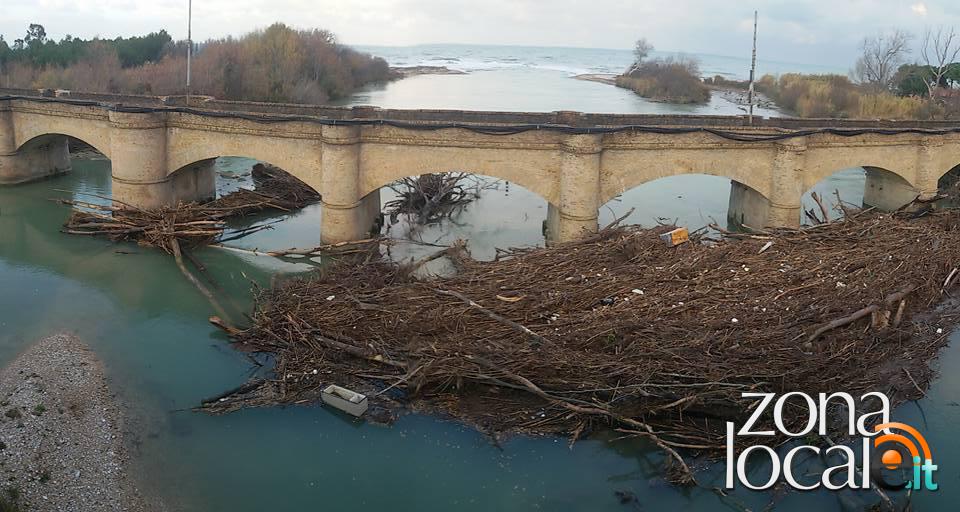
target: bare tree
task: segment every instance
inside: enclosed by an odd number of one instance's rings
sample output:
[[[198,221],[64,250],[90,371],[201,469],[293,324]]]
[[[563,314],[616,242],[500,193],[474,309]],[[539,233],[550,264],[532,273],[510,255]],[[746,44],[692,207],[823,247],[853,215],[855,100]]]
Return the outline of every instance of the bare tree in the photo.
[[[853,71],[853,78],[859,82],[881,90],[886,90],[891,88],[894,77],[905,56],[910,53],[909,44],[913,35],[898,29],[888,32],[881,32],[874,36],[865,38],[861,44],[861,54]]]
[[[637,69],[640,65],[649,55],[654,50],[654,46],[648,42],[644,37],[636,41],[633,51],[635,59],[627,74]]]
[[[927,28],[924,34],[924,39],[921,51],[922,58],[931,72],[926,82],[930,96],[934,96],[934,91],[944,83],[944,78],[960,52],[960,38],[953,27],[946,29],[942,25],[935,30]]]

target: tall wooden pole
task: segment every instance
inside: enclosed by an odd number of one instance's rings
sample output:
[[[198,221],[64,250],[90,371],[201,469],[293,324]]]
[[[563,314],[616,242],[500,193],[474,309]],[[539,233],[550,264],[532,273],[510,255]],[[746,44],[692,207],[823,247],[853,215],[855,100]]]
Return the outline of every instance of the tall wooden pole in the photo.
[[[757,52],[757,31],[758,11],[755,11],[754,22],[753,44],[752,57],[748,95],[749,111],[748,118],[748,122],[751,126],[753,123],[754,99],[754,91],[755,75]]]
[[[188,42],[187,57],[186,80],[186,86],[187,104],[189,105],[191,89],[191,71],[192,49],[192,0],[188,0]]]

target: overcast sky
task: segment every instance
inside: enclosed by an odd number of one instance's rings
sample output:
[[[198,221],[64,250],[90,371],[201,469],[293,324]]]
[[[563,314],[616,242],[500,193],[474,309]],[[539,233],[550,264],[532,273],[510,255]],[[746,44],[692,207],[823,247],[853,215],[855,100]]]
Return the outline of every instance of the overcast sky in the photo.
[[[404,45],[431,43],[505,44],[615,48],[629,48],[637,37],[645,37],[660,50],[727,55],[749,55],[753,8],[760,9],[760,57],[770,60],[849,66],[855,58],[858,43],[862,36],[895,26],[920,34],[926,25],[960,25],[960,0],[760,0],[750,1],[667,0],[194,0],[193,40],[239,34],[280,21],[299,28],[322,27],[333,31],[347,44]],[[9,41],[23,36],[28,23],[41,23],[55,39],[69,34],[86,38],[124,36],[165,29],[176,38],[186,38],[187,0],[0,0],[0,33]]]

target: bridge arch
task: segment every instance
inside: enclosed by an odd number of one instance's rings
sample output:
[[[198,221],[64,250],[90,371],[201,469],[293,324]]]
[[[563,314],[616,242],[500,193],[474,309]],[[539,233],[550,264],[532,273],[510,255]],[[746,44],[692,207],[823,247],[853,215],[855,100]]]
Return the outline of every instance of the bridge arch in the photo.
[[[810,185],[805,184],[801,199],[801,224],[808,220],[803,210],[813,210],[821,217],[819,207],[812,198],[812,192],[818,193],[831,216],[834,214],[833,209],[837,202],[835,191],[839,192],[842,202],[876,208],[882,211],[893,211],[915,199],[920,193],[918,189],[900,173],[886,167],[866,165],[855,165],[848,167],[835,169],[831,172],[820,172],[823,176],[820,180]]]
[[[269,168],[275,168],[292,175],[285,169],[268,161],[254,159],[246,156],[222,155],[190,163],[174,171],[168,175],[172,196],[182,201],[195,201],[202,202],[216,198],[221,190],[225,193],[231,192],[238,188],[244,188],[245,184],[241,184],[235,187],[229,187],[229,177],[220,177],[220,171],[239,172],[250,176],[250,181],[254,180],[253,175],[253,169],[259,164],[264,164]],[[242,179],[242,175],[236,177]]]
[[[938,176],[937,183],[937,188],[939,193],[947,195],[951,197],[957,197],[960,190],[960,162]]]
[[[682,175],[705,175],[726,178],[744,185],[766,199],[770,198],[771,180],[770,162],[773,152],[771,148],[769,159],[754,158],[747,154],[734,151],[718,150],[716,155],[709,158],[703,158],[702,154],[687,155],[684,151],[639,152],[608,151],[604,153],[601,165],[601,181],[600,204],[605,204],[616,197],[638,186],[666,177]]]
[[[948,180],[952,183],[957,181],[960,177],[960,163],[956,163],[958,164],[953,166],[941,173],[938,177],[938,182],[939,188],[942,188],[948,183],[944,180]]]
[[[40,117],[35,123],[17,123],[15,133],[15,142],[18,151],[28,147],[32,144],[59,136],[68,136],[86,143],[108,158],[111,158],[111,151],[109,128],[100,127],[98,123],[87,125],[80,125],[76,119],[64,122],[64,118],[55,118],[48,120],[44,117]]]
[[[667,176],[655,179],[633,187],[601,205],[599,213],[599,225],[603,226],[629,212],[632,207],[636,209],[625,219],[625,223],[638,223],[649,227],[659,222],[674,222],[693,231],[716,221],[721,224],[730,217],[730,209],[742,206],[735,203],[738,199],[731,200],[731,188],[735,186],[731,180],[725,177],[698,173]],[[748,187],[749,193],[759,199],[764,199],[760,193]]]
[[[241,136],[237,137],[215,137],[209,143],[202,140],[189,143],[177,139],[170,141],[167,159],[167,176],[172,178],[181,177],[192,170],[197,171],[207,168],[219,157],[240,157],[271,164],[289,173],[321,193],[321,172],[320,149],[307,141],[291,139],[267,140]]]
[[[90,146],[103,155],[109,158],[109,140],[105,145],[103,141],[98,141],[94,138],[89,139],[84,136],[78,136],[67,133],[57,132],[50,132],[37,135],[27,140],[22,141],[17,149],[19,151],[28,151],[36,146],[54,142],[60,142],[61,138],[68,140],[74,139]]]
[[[872,153],[861,148],[846,148],[829,152],[813,148],[807,156],[802,181],[803,190],[809,190],[819,183],[841,171],[854,168],[873,169],[896,176],[912,187],[917,187],[917,154],[915,149],[901,146],[892,146],[898,151],[889,151],[889,148],[865,148],[868,150],[873,149]]]

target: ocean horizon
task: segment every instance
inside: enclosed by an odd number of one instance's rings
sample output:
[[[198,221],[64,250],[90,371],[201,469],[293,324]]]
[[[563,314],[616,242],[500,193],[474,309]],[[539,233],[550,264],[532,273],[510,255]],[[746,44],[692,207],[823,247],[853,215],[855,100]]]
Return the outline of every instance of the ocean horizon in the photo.
[[[467,73],[482,71],[525,68],[558,71],[574,76],[581,74],[620,74],[633,62],[633,52],[629,49],[616,49],[580,47],[445,43],[441,43],[400,46],[366,45],[352,45],[357,49],[386,59],[391,66],[440,66]],[[733,56],[706,53],[675,51],[653,51],[651,57],[688,57],[698,61],[701,73],[705,77],[718,75],[728,79],[744,80],[749,77],[751,55]],[[849,68],[830,65],[780,61],[766,58],[760,53],[757,60],[757,77],[767,74],[778,75],[794,72],[812,74],[832,73],[847,76]]]

